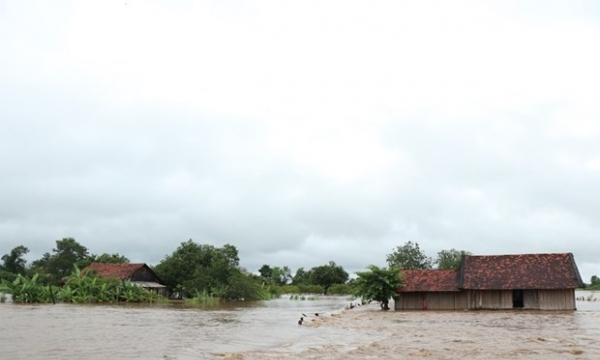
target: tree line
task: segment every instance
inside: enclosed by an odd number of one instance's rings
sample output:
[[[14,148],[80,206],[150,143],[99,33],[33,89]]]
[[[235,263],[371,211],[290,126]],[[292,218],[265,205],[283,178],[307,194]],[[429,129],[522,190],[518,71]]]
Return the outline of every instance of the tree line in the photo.
[[[176,297],[183,298],[215,298],[221,300],[254,300],[269,299],[284,293],[302,293],[345,294],[350,293],[347,283],[349,274],[333,261],[306,271],[301,267],[292,278],[290,268],[265,265],[255,274],[241,267],[237,248],[229,243],[221,247],[197,243],[190,239],[180,244],[171,254],[167,255],[157,264],[151,267]],[[46,300],[39,302],[49,302],[51,298],[51,287],[76,282],[72,277],[93,262],[106,263],[130,263],[126,256],[116,253],[90,254],[87,248],[72,238],[64,238],[56,241],[55,248],[28,264],[25,257],[30,251],[24,244],[17,246],[1,257],[0,272],[0,280],[5,291],[11,292],[18,288],[44,288],[35,292],[37,298]],[[82,298],[93,301],[96,297],[86,295]],[[104,280],[99,280],[93,284],[101,284]]]
[[[316,294],[352,294],[366,300],[380,301],[383,309],[388,308],[388,301],[396,296],[396,290],[402,283],[401,269],[454,269],[459,268],[463,255],[471,255],[468,251],[452,249],[439,251],[435,259],[427,256],[418,243],[409,241],[395,248],[386,257],[387,266],[368,265],[365,271],[356,272],[356,277],[351,279],[347,271],[333,261],[308,269],[301,267],[294,272],[287,266],[263,264],[255,274],[241,267],[237,248],[229,244],[218,247],[207,244],[199,244],[190,239],[180,244],[172,253],[167,255],[157,264],[151,267],[175,296],[182,298],[206,298],[222,300],[260,300],[274,298],[284,293],[293,294],[309,293]],[[90,254],[87,248],[72,238],[56,240],[55,248],[28,264],[25,256],[30,251],[26,246],[20,245],[1,257],[0,279],[4,292],[36,285],[48,287],[49,293],[45,293],[44,298],[50,301],[51,286],[83,283],[73,277],[82,278],[79,272],[93,262],[108,263],[130,263],[126,256],[116,253]],[[97,295],[97,289],[81,295],[78,299],[122,299],[122,286],[113,281],[104,286],[105,280],[94,280],[91,273],[88,283],[111,288],[115,295]],[[600,288],[600,279],[593,275],[590,288]],[[72,300],[71,292],[77,292],[69,289],[63,296]],[[132,295],[128,298],[148,299],[148,297]],[[91,284],[85,288],[92,289]]]
[[[267,299],[286,293],[355,294],[361,296],[361,292],[368,292],[365,286],[376,281],[372,276],[398,278],[398,269],[430,268],[435,265],[439,268],[456,268],[464,251],[448,250],[441,251],[435,261],[425,255],[417,243],[408,242],[398,247],[387,256],[388,268],[372,266],[368,267],[369,271],[357,273],[357,278],[351,280],[347,271],[333,261],[307,270],[303,267],[298,268],[293,275],[289,266],[272,266],[265,263],[255,274],[240,267],[237,247],[229,244],[220,247],[197,243],[190,239],[184,242],[152,268],[174,295],[184,298],[207,296],[225,300],[252,300]],[[56,241],[55,248],[28,264],[25,256],[30,251],[26,246],[20,245],[1,257],[0,278],[3,283],[14,285],[35,277],[35,283],[43,286],[64,284],[73,273],[85,268],[92,262],[109,263],[130,263],[126,256],[116,253],[90,254],[87,248],[73,238],[64,238]],[[385,297],[371,294],[367,298],[372,299]],[[366,278],[371,279],[365,283]]]

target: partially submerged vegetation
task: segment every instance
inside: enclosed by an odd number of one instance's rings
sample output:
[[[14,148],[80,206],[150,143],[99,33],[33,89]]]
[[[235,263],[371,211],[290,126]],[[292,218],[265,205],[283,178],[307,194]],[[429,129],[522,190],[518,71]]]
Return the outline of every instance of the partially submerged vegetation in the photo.
[[[59,302],[66,303],[100,303],[141,302],[149,303],[166,300],[161,296],[134,284],[130,281],[123,281],[113,278],[100,278],[90,272],[80,271],[76,266],[72,273],[64,279],[64,283],[60,286],[54,285],[46,285],[40,282],[38,273],[29,278],[20,274],[12,281],[3,280],[0,286],[0,292],[5,292],[11,294],[13,303],[55,303]]]
[[[597,278],[599,277],[595,275],[591,277],[591,283],[584,289],[588,290],[592,290],[596,291],[596,290],[600,291],[600,278]]]
[[[183,300],[186,304],[207,306],[226,301],[246,301],[269,300],[287,294],[294,295],[293,299],[307,299],[316,295],[355,295],[366,301],[373,300],[381,302],[383,308],[387,308],[387,302],[395,296],[395,291],[401,284],[401,269],[455,269],[459,267],[463,256],[471,253],[453,249],[439,251],[436,260],[425,255],[417,243],[409,242],[395,248],[386,258],[388,267],[368,267],[366,271],[356,273],[357,277],[352,280],[343,267],[333,261],[306,270],[302,267],[298,268],[294,275],[288,266],[272,266],[265,264],[254,273],[241,267],[237,247],[227,244],[221,247],[205,244],[199,244],[191,240],[182,243],[172,252],[151,268],[167,288],[170,299]],[[0,258],[0,293],[12,294],[13,302],[60,302],[83,303],[124,302],[151,302],[168,300],[130,282],[112,278],[102,278],[83,271],[90,263],[129,263],[129,259],[117,253],[89,254],[87,248],[72,238],[65,238],[56,241],[56,247],[28,265],[24,257],[30,250],[21,244]],[[592,276],[591,283],[585,290],[600,290],[600,278]],[[8,300],[6,296],[0,295],[0,302]]]
[[[354,283],[354,294],[359,297],[364,301],[374,300],[379,302],[382,310],[389,310],[389,300],[397,297],[396,291],[401,285],[401,277],[399,268],[393,266],[389,268],[381,268],[374,265],[370,265],[367,271],[357,273],[358,277]]]

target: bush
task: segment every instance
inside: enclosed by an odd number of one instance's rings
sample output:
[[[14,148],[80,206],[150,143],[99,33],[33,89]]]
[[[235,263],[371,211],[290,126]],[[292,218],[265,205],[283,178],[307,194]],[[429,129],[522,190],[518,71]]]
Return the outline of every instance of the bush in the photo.
[[[300,294],[300,289],[298,286],[294,285],[286,285],[278,287],[280,291],[280,295],[287,294]]]
[[[316,285],[300,285],[298,286],[301,294],[322,294],[324,293],[324,289],[322,286]]]
[[[186,299],[185,302],[187,304],[196,305],[211,306],[218,305],[220,301],[219,302],[219,298],[215,297],[211,294],[205,291],[201,293],[197,292],[195,297],[190,298]]]
[[[328,292],[329,295],[347,295],[352,293],[352,290],[350,286],[345,284],[334,284],[336,285],[332,285]]]

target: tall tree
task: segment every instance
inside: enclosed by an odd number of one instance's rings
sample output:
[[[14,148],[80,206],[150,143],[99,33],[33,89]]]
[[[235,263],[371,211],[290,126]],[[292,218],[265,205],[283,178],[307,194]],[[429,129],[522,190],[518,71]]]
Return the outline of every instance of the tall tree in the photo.
[[[471,253],[463,250],[460,251],[453,248],[449,250],[442,250],[438,252],[438,256],[435,262],[438,269],[458,269],[461,264],[463,255],[472,255]]]
[[[54,248],[52,254],[48,253],[43,254],[42,258],[33,262],[31,266],[45,275],[47,281],[53,283],[57,283],[63,278],[71,274],[74,266],[81,268],[85,266],[89,263],[89,256],[87,248],[79,243],[73,238],[64,238],[56,241],[56,248]]]
[[[285,285],[289,283],[291,283],[292,279],[291,270],[288,266],[283,266],[281,269],[281,276],[280,281],[281,285]]]
[[[310,282],[314,285],[318,285],[322,286],[324,290],[324,294],[327,294],[328,289],[335,284],[343,284],[347,282],[350,275],[344,270],[342,266],[338,266],[334,261],[330,261],[329,264],[312,268],[311,271]]]
[[[270,281],[272,280],[272,275],[273,271],[271,267],[269,265],[265,264],[259,269],[259,271],[260,275],[264,278]]]
[[[434,261],[423,252],[420,248],[418,244],[408,241],[402,246],[397,246],[395,250],[390,254],[387,255],[387,262],[390,267],[396,266],[402,269],[431,269]]]
[[[306,285],[310,284],[310,280],[311,272],[309,271],[305,271],[303,267],[301,267],[297,269],[295,274],[292,279],[292,285]]]
[[[186,296],[193,296],[197,293],[205,292],[219,297],[238,296],[243,293],[240,280],[250,281],[250,277],[243,274],[239,267],[239,259],[237,249],[231,245],[225,245],[221,248],[217,248],[211,245],[203,245],[195,243],[191,239],[182,243],[172,254],[165,257],[154,269],[159,276],[165,281],[166,285]],[[235,285],[241,287],[234,290]],[[247,295],[242,297],[249,299]]]
[[[396,290],[401,286],[401,274],[398,267],[380,268],[374,265],[370,265],[367,271],[361,272],[357,272],[357,277],[352,283],[354,295],[361,297],[364,300],[372,300],[380,302],[381,310],[389,310],[389,300],[397,298]]]
[[[191,239],[186,242],[181,243],[179,247],[170,255],[166,256],[154,269],[161,278],[165,281],[167,286],[182,291],[187,295],[193,294],[195,290],[202,291],[201,284],[198,284],[197,277],[205,278],[201,281],[206,282],[210,281],[208,274],[203,274],[197,270],[209,266],[212,262],[214,247],[210,245],[201,245],[194,242]]]
[[[19,245],[11,250],[12,251],[8,254],[3,255],[1,259],[3,262],[2,268],[6,271],[15,274],[24,274],[26,269],[26,265],[27,261],[23,256],[29,253],[29,249],[23,245]]]
[[[287,265],[281,268],[277,266],[272,267],[265,264],[259,270],[260,275],[269,282],[278,285],[285,285],[292,280],[291,271]]]

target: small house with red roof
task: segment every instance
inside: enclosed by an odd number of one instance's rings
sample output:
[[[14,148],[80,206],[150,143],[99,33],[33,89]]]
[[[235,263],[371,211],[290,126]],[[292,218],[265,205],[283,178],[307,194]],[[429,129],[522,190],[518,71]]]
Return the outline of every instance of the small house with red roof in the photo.
[[[144,263],[92,263],[83,270],[88,271],[94,271],[98,276],[105,277],[113,277],[123,281],[128,280],[134,284],[142,287],[146,289],[154,291],[160,294],[166,295],[166,287],[163,282],[149,266]]]
[[[459,270],[403,270],[403,286],[398,291],[399,297],[395,302],[395,310],[423,309],[448,310],[471,309],[524,309],[547,310],[576,310],[575,289],[584,286],[572,253],[553,253],[549,254],[485,255],[464,255]]]

